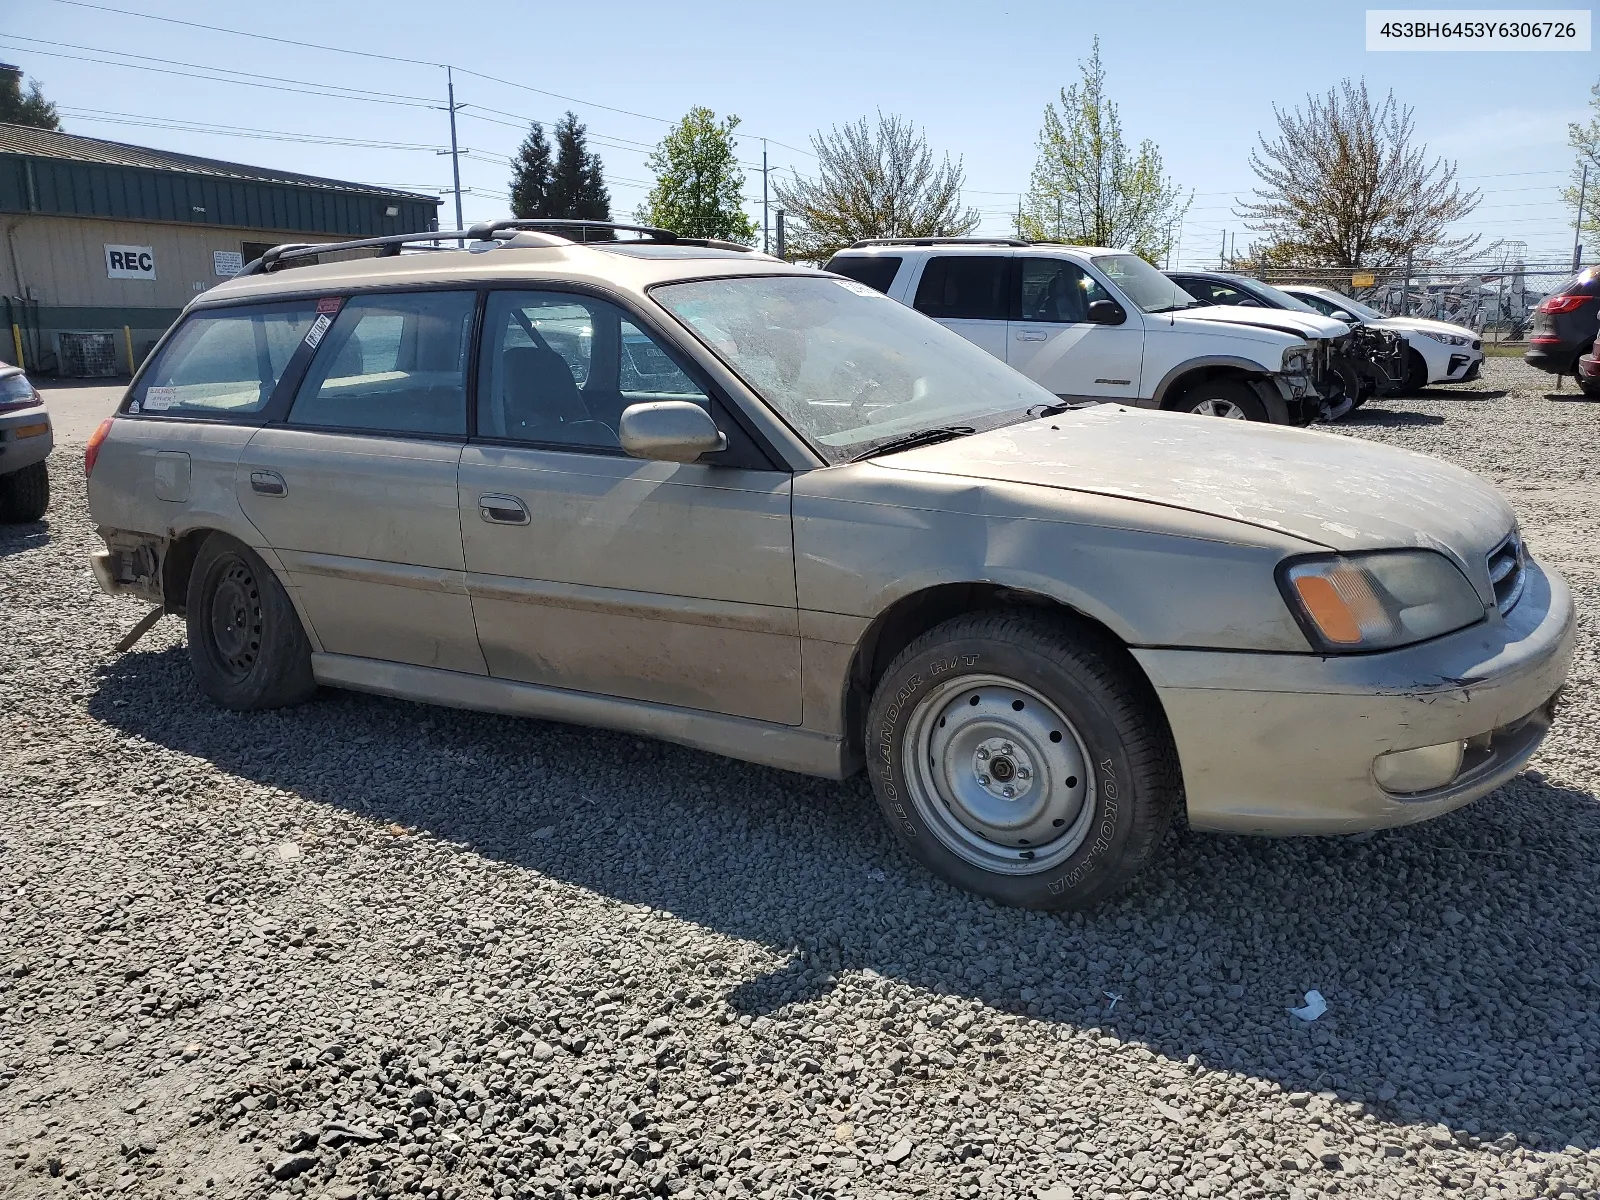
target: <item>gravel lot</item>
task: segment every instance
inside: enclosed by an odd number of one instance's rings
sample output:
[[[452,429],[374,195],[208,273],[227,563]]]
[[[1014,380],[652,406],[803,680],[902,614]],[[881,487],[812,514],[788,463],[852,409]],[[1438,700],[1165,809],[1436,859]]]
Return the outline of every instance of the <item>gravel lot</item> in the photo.
[[[1101,911],[1059,918],[999,909],[933,882],[894,847],[863,784],[813,781],[635,738],[328,692],[301,710],[245,717],[211,708],[191,685],[179,623],[169,619],[120,660],[109,650],[143,610],[97,593],[83,559],[91,543],[76,447],[55,456],[57,499],[48,524],[0,530],[0,1192],[0,1196],[532,1196],[925,1197],[1600,1196],[1600,750],[1596,652],[1600,411],[1513,360],[1489,360],[1482,383],[1369,406],[1342,430],[1454,458],[1508,490],[1533,546],[1569,575],[1586,620],[1570,701],[1532,771],[1472,808],[1419,828],[1352,839],[1268,841],[1173,832],[1159,865]],[[1315,987],[1330,1010],[1309,1026],[1285,1013]]]

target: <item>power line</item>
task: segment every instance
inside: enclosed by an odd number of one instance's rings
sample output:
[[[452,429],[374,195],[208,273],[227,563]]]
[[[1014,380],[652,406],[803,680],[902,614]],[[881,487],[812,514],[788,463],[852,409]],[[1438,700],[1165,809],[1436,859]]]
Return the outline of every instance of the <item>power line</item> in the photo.
[[[440,152],[443,148],[439,146],[368,139],[345,138],[291,131],[265,130],[255,128],[208,124],[134,114],[123,114],[93,109],[59,106],[58,111],[71,118],[85,122],[137,126],[260,140],[288,141],[363,148]]]

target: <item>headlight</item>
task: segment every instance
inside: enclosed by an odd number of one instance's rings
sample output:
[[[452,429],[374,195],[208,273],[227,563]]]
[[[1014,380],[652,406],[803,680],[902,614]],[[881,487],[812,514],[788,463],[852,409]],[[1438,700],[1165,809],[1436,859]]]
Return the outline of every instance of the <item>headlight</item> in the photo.
[[[1314,647],[1325,652],[1372,651],[1408,645],[1460,629],[1485,618],[1486,607],[1464,574],[1441,553],[1425,550],[1396,550],[1288,559],[1278,570],[1279,584],[1288,603]]]
[[[1472,340],[1470,337],[1428,330],[1415,330],[1420,334],[1436,341],[1449,345],[1455,346],[1466,345]]]
[[[1311,352],[1307,347],[1288,348],[1283,352],[1281,369],[1283,373],[1294,375],[1306,374],[1310,369]]]

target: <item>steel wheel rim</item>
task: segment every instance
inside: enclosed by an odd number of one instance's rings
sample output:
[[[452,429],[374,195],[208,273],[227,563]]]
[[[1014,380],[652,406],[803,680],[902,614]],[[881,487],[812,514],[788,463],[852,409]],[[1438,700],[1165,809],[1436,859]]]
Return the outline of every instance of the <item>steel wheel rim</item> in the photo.
[[[1225,399],[1209,399],[1198,402],[1191,410],[1194,414],[1229,419],[1247,419],[1246,415],[1241,407],[1232,401]]]
[[[208,627],[219,667],[236,678],[242,678],[249,674],[259,656],[263,623],[259,591],[251,571],[242,560],[235,557],[223,561],[218,579],[211,591],[208,616]]]
[[[950,851],[981,870],[1004,875],[1031,875],[1055,869],[1079,849],[1091,828],[1095,806],[1095,783],[1089,756],[1078,731],[1057,706],[1030,687],[999,675],[966,676],[937,685],[915,708],[908,720],[902,753],[905,778],[910,797],[924,825]]]

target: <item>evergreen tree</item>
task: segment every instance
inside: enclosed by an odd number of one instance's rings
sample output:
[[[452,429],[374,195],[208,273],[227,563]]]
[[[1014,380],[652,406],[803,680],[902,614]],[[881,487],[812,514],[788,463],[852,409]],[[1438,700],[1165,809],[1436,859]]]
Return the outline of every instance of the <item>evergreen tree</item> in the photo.
[[[605,186],[600,158],[587,148],[585,128],[570,110],[555,127],[556,157],[549,194],[550,216],[572,219],[606,221],[611,219],[610,198]]]
[[[511,209],[514,216],[522,219],[555,216],[549,207],[553,172],[551,149],[542,126],[538,121],[532,123],[527,138],[523,141],[513,162],[513,173],[510,183]]]
[[[740,120],[734,115],[719,123],[711,110],[697,105],[671,130],[647,162],[657,179],[638,214],[641,222],[670,230],[683,236],[729,240],[752,244],[757,228],[743,209],[744,172],[739,167],[733,133]]]
[[[23,71],[18,67],[0,63],[0,122],[29,126],[50,130],[60,130],[60,121],[54,105],[45,99],[37,80],[32,81],[25,95],[22,89]]]

